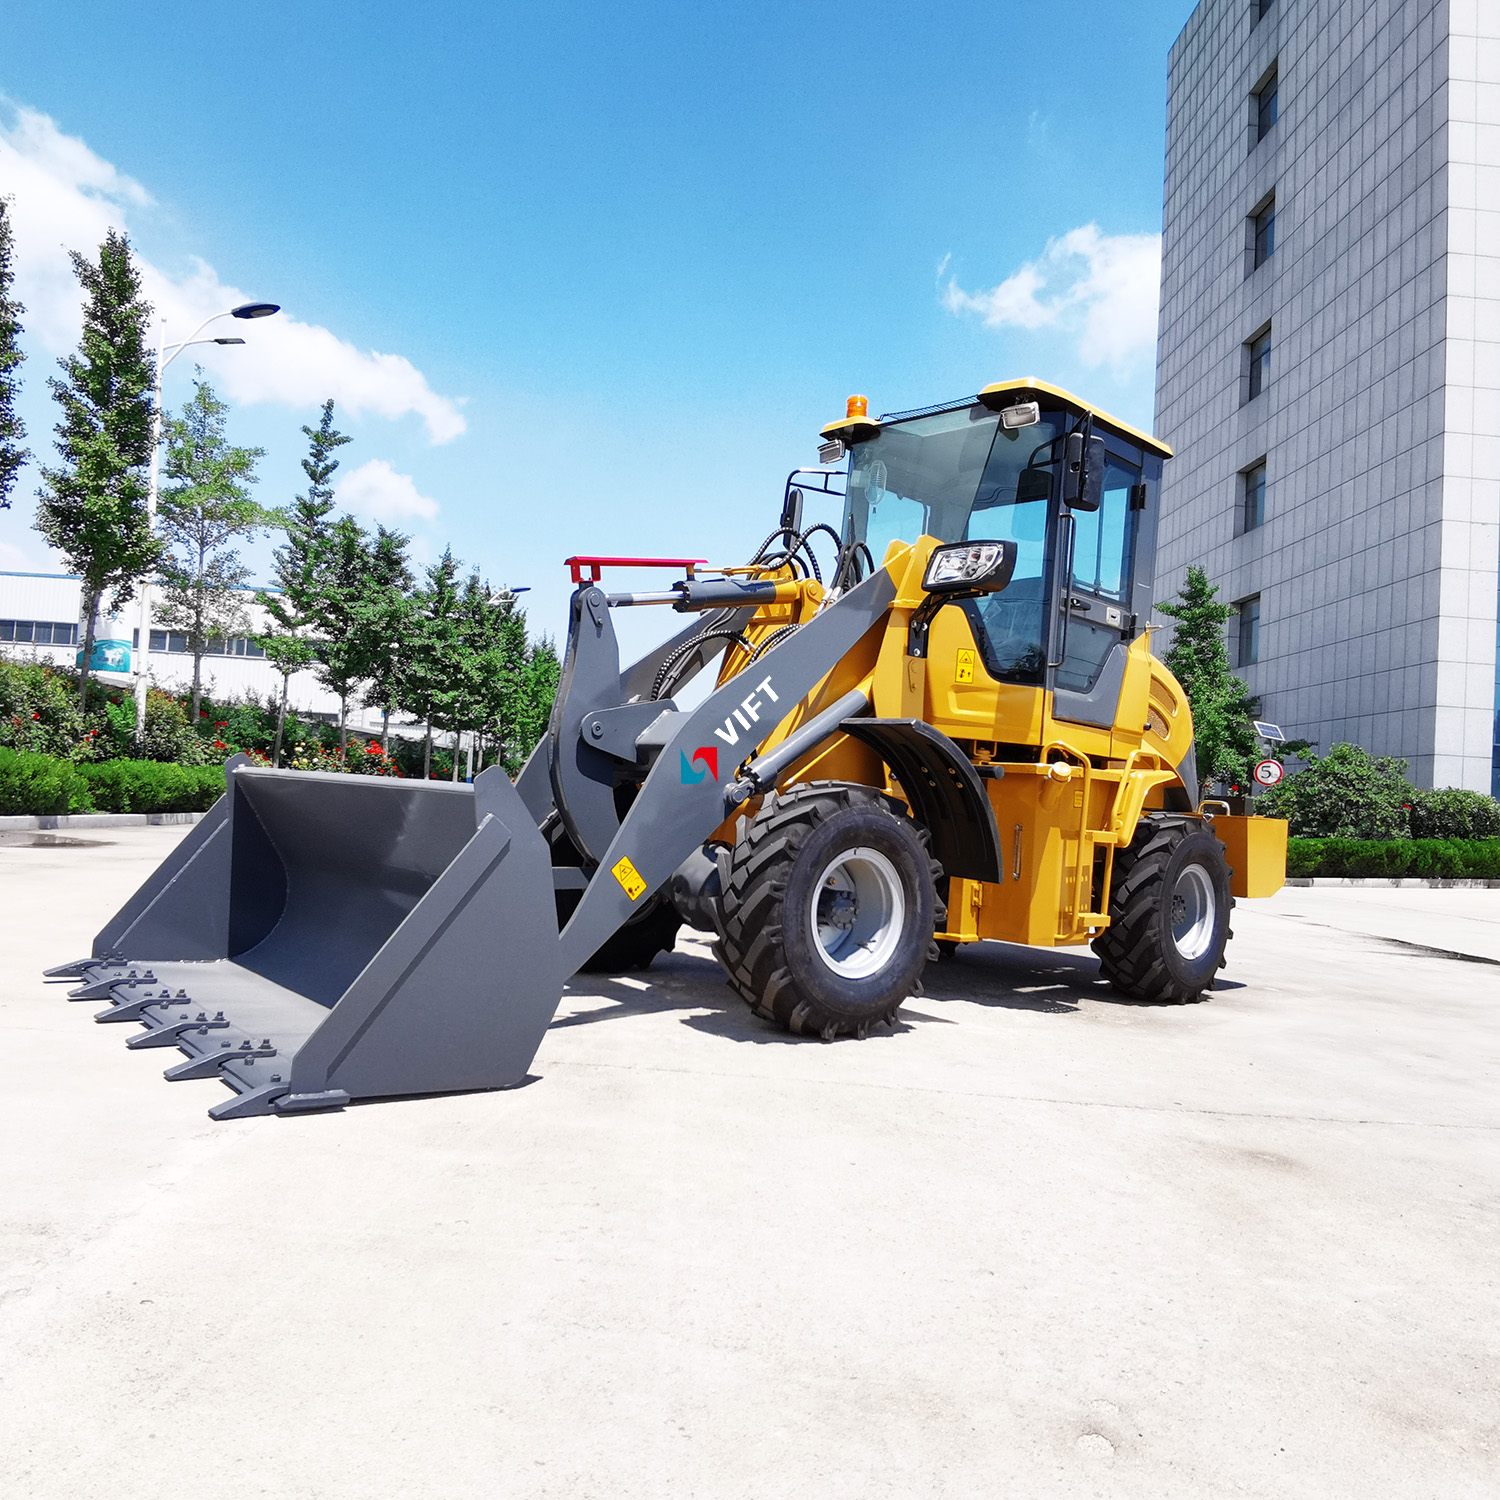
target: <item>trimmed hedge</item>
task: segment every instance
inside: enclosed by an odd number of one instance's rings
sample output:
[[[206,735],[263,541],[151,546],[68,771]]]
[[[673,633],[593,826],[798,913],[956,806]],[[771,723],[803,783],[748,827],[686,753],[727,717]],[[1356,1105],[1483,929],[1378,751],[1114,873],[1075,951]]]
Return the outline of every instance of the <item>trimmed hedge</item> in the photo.
[[[68,814],[93,811],[89,783],[74,763],[47,754],[19,751],[0,746],[0,814]]]
[[[1288,840],[1287,871],[1288,877],[1500,879],[1500,839],[1419,839],[1367,840],[1336,838],[1292,838]]]
[[[88,784],[95,811],[117,813],[205,812],[225,790],[225,774],[222,766],[183,766],[147,760],[113,760],[79,766]]]
[[[198,812],[207,810],[224,790],[224,771],[221,765],[188,767],[152,761],[118,760],[79,764],[49,755],[18,752],[0,746],[0,815],[38,814]]]

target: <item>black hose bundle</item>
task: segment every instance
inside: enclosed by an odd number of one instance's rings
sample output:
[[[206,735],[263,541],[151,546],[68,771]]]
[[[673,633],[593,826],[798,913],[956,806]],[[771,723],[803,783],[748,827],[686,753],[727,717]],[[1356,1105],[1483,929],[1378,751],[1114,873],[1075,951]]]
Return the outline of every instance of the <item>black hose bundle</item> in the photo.
[[[669,689],[675,687],[677,681],[698,649],[710,640],[725,639],[731,646],[737,644],[749,650],[749,642],[740,632],[726,628],[716,628],[705,631],[683,643],[664,660],[658,669],[650,696],[653,701],[670,695]]]

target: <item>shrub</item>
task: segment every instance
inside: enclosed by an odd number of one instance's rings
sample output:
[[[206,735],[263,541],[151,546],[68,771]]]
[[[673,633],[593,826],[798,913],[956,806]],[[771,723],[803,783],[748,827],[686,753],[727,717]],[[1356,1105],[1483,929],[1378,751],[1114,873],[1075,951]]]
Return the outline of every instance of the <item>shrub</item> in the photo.
[[[1408,836],[1410,808],[1416,791],[1405,778],[1407,762],[1393,757],[1374,756],[1356,745],[1336,744],[1325,758],[1309,757],[1310,764],[1258,798],[1257,811],[1268,816],[1288,819],[1292,837],[1373,840],[1399,839]]]
[[[91,756],[89,724],[78,710],[76,682],[72,678],[39,661],[6,661],[0,661],[0,744],[14,749],[78,759],[80,751]]]
[[[183,766],[202,766],[213,760],[215,752],[211,744],[195,731],[189,720],[187,706],[177,697],[156,689],[149,689],[147,698],[143,739],[136,752],[140,759]]]
[[[1291,877],[1500,879],[1500,839],[1406,839],[1384,840],[1293,838],[1288,842],[1287,875]]]
[[[138,760],[114,760],[82,767],[96,811],[118,813],[194,812],[207,810],[224,790],[224,769],[218,765],[189,767]]]
[[[298,742],[287,747],[285,764],[296,769],[400,777],[406,774],[398,767],[394,755],[388,755],[378,741],[350,735],[345,750],[341,753],[335,744],[329,747],[316,739]]]
[[[1415,791],[1411,797],[1410,826],[1412,837],[1419,839],[1483,839],[1500,837],[1500,801],[1482,793],[1455,788]]]
[[[90,787],[87,781],[74,764],[67,760],[36,753],[21,752],[0,746],[0,815],[29,814],[64,814],[91,811]]]

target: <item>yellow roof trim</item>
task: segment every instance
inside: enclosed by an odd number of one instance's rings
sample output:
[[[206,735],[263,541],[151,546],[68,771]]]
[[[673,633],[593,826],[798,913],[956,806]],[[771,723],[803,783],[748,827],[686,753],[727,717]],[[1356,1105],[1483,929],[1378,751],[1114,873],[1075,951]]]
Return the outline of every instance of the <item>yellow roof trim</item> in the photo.
[[[856,416],[843,418],[825,425],[820,431],[825,439],[838,438],[848,441],[857,442],[871,438],[879,433],[881,425],[878,420],[867,416]]]
[[[979,396],[997,395],[1010,391],[1031,390],[1058,398],[1082,412],[1090,413],[1140,445],[1164,457],[1173,457],[1172,448],[1154,437],[1098,408],[1062,388],[1045,381],[1024,378],[993,383],[983,388]]]

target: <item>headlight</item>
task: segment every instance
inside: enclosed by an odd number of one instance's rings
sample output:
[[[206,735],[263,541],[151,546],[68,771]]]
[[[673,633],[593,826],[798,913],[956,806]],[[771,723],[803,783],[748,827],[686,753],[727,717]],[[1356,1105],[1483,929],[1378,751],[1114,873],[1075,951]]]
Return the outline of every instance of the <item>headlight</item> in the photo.
[[[1004,541],[983,541],[943,546],[934,550],[929,559],[923,582],[924,591],[932,594],[993,592],[1004,588],[1010,580],[1016,557],[1016,543]]]

